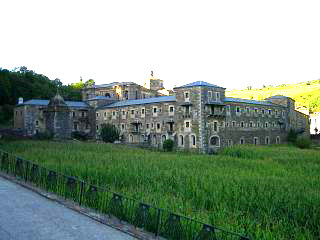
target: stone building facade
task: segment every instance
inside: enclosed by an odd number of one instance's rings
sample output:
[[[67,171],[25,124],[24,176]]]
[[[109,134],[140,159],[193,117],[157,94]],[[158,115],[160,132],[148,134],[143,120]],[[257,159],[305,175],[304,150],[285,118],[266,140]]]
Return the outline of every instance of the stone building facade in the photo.
[[[30,100],[22,104],[18,104],[15,110],[15,127],[25,129],[26,134],[33,134],[37,131],[48,129],[61,137],[68,137],[72,131],[87,131],[92,136],[99,138],[99,132],[103,123],[110,123],[116,126],[121,132],[121,142],[135,144],[145,144],[160,148],[165,139],[173,139],[179,148],[193,151],[208,152],[214,152],[221,148],[238,144],[248,144],[263,145],[284,143],[290,128],[307,135],[310,133],[308,116],[296,111],[294,100],[284,96],[274,96],[262,101],[250,100],[225,97],[225,88],[201,81],[174,88],[172,96],[164,96],[158,92],[163,86],[162,80],[151,78],[150,83],[152,90],[130,82],[122,83],[114,83],[89,87],[82,90],[83,102],[67,102],[62,103],[59,97],[50,101],[46,100]],[[63,128],[69,128],[64,130],[65,136],[58,131]],[[59,128],[59,122],[63,122]]]
[[[81,131],[87,133],[90,137],[95,137],[95,109],[85,102],[66,101],[58,94],[50,100],[45,100],[33,99],[23,102],[23,100],[14,108],[14,126],[16,129],[20,129],[24,131],[24,135],[31,136],[40,133],[48,132],[57,138],[70,138],[73,131]]]

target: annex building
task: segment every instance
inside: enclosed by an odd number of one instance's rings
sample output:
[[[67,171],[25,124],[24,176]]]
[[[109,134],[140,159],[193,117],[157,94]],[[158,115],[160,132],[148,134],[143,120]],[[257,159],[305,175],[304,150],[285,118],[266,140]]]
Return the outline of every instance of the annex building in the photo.
[[[99,138],[99,131],[103,123],[112,123],[121,131],[120,141],[125,143],[150,145],[156,147],[161,147],[164,140],[173,139],[178,147],[182,149],[204,152],[214,152],[221,148],[238,144],[251,144],[260,145],[285,143],[290,128],[308,136],[310,132],[308,116],[295,110],[295,101],[287,96],[274,96],[262,101],[225,97],[225,88],[207,82],[199,81],[177,87],[170,91],[164,89],[162,80],[154,78],[153,73],[150,82],[150,87],[142,86],[132,82],[118,82],[88,87],[82,90],[82,102],[64,101],[61,96],[57,95],[51,100],[39,100],[33,99],[26,101],[20,100],[14,111],[14,128],[22,129],[26,135],[32,135],[38,132],[49,131],[59,138],[70,138],[73,131],[86,132],[89,136]]]

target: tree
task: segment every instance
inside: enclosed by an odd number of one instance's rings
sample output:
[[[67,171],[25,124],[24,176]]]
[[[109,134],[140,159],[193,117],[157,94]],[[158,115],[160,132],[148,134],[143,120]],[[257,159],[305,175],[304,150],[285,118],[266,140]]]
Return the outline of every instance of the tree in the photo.
[[[101,137],[104,142],[111,143],[116,142],[114,141],[119,140],[120,133],[119,130],[112,124],[108,123],[106,124],[102,124],[100,134]]]

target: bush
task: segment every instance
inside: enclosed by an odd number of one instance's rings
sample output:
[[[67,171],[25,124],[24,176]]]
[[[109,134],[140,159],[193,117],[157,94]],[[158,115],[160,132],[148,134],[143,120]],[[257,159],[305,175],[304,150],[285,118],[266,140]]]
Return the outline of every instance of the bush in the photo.
[[[163,142],[163,147],[164,151],[169,152],[173,150],[174,145],[174,141],[172,139],[168,139]]]
[[[82,141],[85,141],[89,139],[87,138],[89,138],[87,133],[80,131],[74,131],[76,132],[72,132],[72,138]]]
[[[303,136],[299,136],[296,140],[295,145],[300,148],[303,149],[305,149],[310,148],[311,144],[311,140],[308,138]]]
[[[111,143],[116,142],[114,141],[119,140],[120,133],[119,130],[112,124],[108,123],[106,124],[102,124],[100,134],[100,136],[104,142]]]
[[[45,131],[47,132],[39,132],[32,136],[33,139],[38,140],[51,140],[53,138],[53,134],[49,132]]]
[[[291,129],[290,128],[287,138],[288,142],[295,143],[297,139],[298,134],[295,130]]]

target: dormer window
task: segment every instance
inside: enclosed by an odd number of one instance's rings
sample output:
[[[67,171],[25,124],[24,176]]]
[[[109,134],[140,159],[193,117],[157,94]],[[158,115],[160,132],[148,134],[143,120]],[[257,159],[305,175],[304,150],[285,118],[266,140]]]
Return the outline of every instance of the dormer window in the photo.
[[[216,101],[220,101],[220,92],[216,92]]]
[[[189,92],[186,92],[184,93],[185,101],[188,102],[190,101],[189,96],[190,98],[189,94],[190,96]]]

